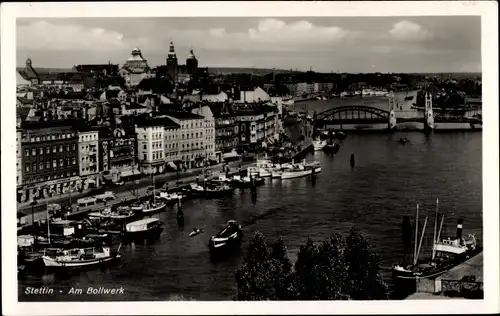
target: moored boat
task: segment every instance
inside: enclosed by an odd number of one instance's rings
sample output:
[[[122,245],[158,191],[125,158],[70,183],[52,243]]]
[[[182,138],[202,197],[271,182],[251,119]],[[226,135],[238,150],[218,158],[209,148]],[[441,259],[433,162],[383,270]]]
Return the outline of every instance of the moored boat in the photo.
[[[148,239],[155,238],[159,236],[163,230],[163,222],[156,218],[146,218],[126,224],[123,234],[124,239],[129,240],[133,240]]]
[[[161,211],[166,207],[166,203],[161,201],[152,201],[148,203],[145,203],[142,209],[142,213],[146,214],[146,213],[150,214],[152,213],[156,213]]]
[[[318,139],[314,141],[313,142],[314,151],[319,151],[323,149],[327,144],[327,141]]]
[[[316,174],[321,172],[321,165],[319,161],[314,161],[312,162],[306,163],[305,166],[306,169],[311,169],[313,173],[315,173]]]
[[[311,169],[305,168],[303,164],[295,164],[291,167],[286,168],[286,169],[282,172],[281,179],[290,179],[308,176],[308,175],[312,174],[313,170]]]
[[[452,238],[448,237],[444,239],[440,239],[444,218],[443,214],[439,230],[437,228],[437,221],[438,215],[436,206],[434,234],[431,258],[424,260],[419,260],[419,255],[427,221],[426,217],[418,245],[417,247],[418,231],[418,205],[417,208],[417,215],[415,233],[415,247],[413,259],[411,263],[401,263],[393,266],[392,273],[395,283],[399,286],[405,282],[414,281],[418,279],[432,279],[442,274],[452,268],[462,263],[481,252],[482,248],[478,246],[474,234],[469,234],[467,238],[463,238],[462,233],[462,225],[463,221],[459,219],[457,225],[456,237]]]
[[[99,265],[120,258],[119,248],[115,253],[111,251],[110,247],[93,247],[91,248],[81,248],[66,250],[62,250],[53,256],[44,255],[42,258],[44,265],[48,268],[79,268],[87,266]]]

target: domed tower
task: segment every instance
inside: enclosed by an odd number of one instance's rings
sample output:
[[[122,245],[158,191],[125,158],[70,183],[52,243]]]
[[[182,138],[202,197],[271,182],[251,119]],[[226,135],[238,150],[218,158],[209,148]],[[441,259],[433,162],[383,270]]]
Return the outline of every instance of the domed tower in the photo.
[[[175,79],[177,75],[177,68],[178,64],[177,57],[175,51],[173,42],[170,42],[169,52],[166,60],[167,70],[167,74],[173,78]]]
[[[198,68],[198,61],[195,56],[192,49],[190,52],[186,60],[186,65],[187,73],[191,75],[192,77],[196,77],[196,73]]]

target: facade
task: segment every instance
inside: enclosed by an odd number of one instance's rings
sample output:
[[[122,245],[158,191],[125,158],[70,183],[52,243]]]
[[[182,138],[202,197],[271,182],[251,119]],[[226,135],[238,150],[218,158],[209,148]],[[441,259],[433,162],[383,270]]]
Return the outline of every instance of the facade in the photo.
[[[129,87],[134,87],[138,85],[142,80],[146,78],[150,78],[154,76],[151,71],[147,63],[147,60],[143,57],[140,49],[137,47],[132,50],[131,56],[125,63],[120,70],[119,73],[125,80],[125,84]]]
[[[92,131],[82,131],[78,132],[78,145],[79,149],[78,153],[79,167],[79,175],[82,180],[83,190],[100,186],[99,161],[99,133],[96,129]]]
[[[257,88],[251,91],[240,91],[240,102],[247,103],[251,103],[268,101],[270,100],[270,96],[269,95],[266,91],[259,87],[257,87]]]
[[[197,166],[201,166],[207,155],[205,135],[204,117],[202,116],[186,112],[171,112],[166,116],[180,126],[178,141],[179,151],[177,159],[181,162],[181,166],[188,168],[192,168]]]
[[[18,129],[16,131],[16,183],[18,188],[20,188],[22,184],[23,176],[22,172],[23,170],[22,149],[22,141],[21,143],[22,135],[22,130]]]
[[[79,169],[78,160],[78,134],[74,127],[77,122],[67,120],[63,121],[26,122],[22,126],[21,142],[22,152],[22,180],[23,186],[18,193],[21,202],[31,201],[35,198],[40,199],[67,193],[71,190],[80,190],[83,188],[78,173]]]
[[[165,117],[151,118],[143,116],[143,117],[136,118],[135,130],[137,134],[138,154],[139,171],[144,174],[155,174],[163,172],[165,168],[166,156],[166,130],[171,135],[173,131],[178,130],[179,126],[170,119]],[[172,144],[174,141],[170,139],[169,144]]]
[[[258,107],[241,107],[236,110],[236,119],[239,125],[240,139],[239,144],[242,149],[252,151],[258,151],[264,146],[266,146],[267,141],[278,138],[279,128],[278,121],[277,108],[273,106],[264,106],[266,105]]]
[[[237,123],[235,115],[231,107],[226,104],[221,105],[215,105],[211,107],[214,115],[215,129],[215,149],[216,161],[221,162],[224,154],[230,152],[234,149],[238,148],[239,144],[239,126]]]
[[[332,90],[334,86],[332,82],[328,82],[330,83],[314,83],[313,86],[313,91],[314,93],[331,91]]]
[[[215,159],[215,122],[213,114],[209,106],[205,105],[206,106],[201,106],[197,108],[192,109],[192,113],[199,115],[204,117],[203,123],[204,131],[205,129],[204,136],[205,157],[208,159]]]
[[[180,130],[180,126],[172,121],[171,120],[172,124],[168,125],[164,125],[164,145],[165,161],[171,168],[175,169],[177,168],[175,164],[179,159],[179,144]]]
[[[103,166],[103,174],[106,174],[105,179],[110,180],[114,182],[118,181],[121,177],[129,177],[138,174],[136,163],[137,154],[136,147],[136,138],[135,127],[121,124],[117,124],[117,126],[112,128],[105,127],[100,132],[99,137],[104,136],[101,142],[99,151],[102,151],[102,155],[99,156],[100,158],[99,164]]]

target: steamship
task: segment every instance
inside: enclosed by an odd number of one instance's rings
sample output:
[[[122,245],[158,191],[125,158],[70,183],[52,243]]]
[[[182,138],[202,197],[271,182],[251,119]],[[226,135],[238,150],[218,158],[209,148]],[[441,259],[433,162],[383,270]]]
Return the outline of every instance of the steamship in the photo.
[[[457,223],[456,237],[448,237],[440,239],[444,218],[442,214],[439,231],[437,227],[438,213],[436,208],[432,254],[431,258],[426,260],[419,260],[419,256],[422,242],[428,217],[426,217],[422,231],[422,235],[418,239],[418,204],[417,206],[417,217],[415,227],[415,243],[413,259],[411,263],[405,263],[394,265],[392,272],[394,280],[398,281],[435,278],[452,268],[462,263],[482,251],[481,247],[478,246],[475,236],[471,234],[464,238],[462,234],[463,219],[459,219]]]

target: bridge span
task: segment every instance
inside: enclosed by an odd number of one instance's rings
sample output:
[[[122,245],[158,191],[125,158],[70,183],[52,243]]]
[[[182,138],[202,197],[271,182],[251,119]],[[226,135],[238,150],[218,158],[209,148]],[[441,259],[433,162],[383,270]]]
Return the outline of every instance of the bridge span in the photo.
[[[482,118],[480,109],[449,110],[443,111],[439,109],[432,109],[432,101],[427,100],[426,110],[420,110],[412,109],[409,105],[403,106],[394,106],[393,98],[389,97],[389,105],[388,110],[362,105],[335,107],[317,114],[314,118],[314,124],[315,128],[322,128],[340,130],[363,131],[377,130],[381,131],[398,130],[478,130],[482,130]]]

